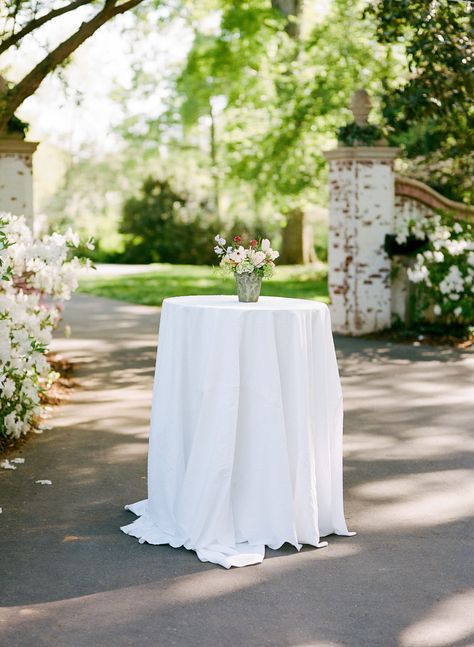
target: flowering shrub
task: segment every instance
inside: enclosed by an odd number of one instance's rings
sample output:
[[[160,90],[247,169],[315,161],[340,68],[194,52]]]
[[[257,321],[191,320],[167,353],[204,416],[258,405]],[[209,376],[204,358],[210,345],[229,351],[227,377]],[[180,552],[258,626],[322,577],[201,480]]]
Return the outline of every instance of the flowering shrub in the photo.
[[[474,323],[474,233],[472,225],[466,222],[462,223],[454,221],[450,216],[439,214],[415,220],[401,220],[397,221],[396,242],[403,245],[411,235],[426,242],[425,249],[416,255],[413,267],[407,269],[408,280],[416,285],[416,315],[422,319],[429,311],[446,322],[470,325]]]
[[[61,301],[68,299],[77,287],[77,271],[82,261],[76,257],[69,258],[71,249],[79,246],[79,238],[70,230],[63,235],[55,233],[39,239],[34,238],[23,217],[0,213],[0,436],[18,438],[33,427],[40,412],[40,395],[58,375],[52,372],[46,356],[53,330],[59,321],[61,310]]]
[[[259,242],[254,239],[250,241],[248,247],[243,247],[241,236],[235,236],[233,240],[234,244],[225,248],[226,243],[225,239],[218,235],[214,239],[217,243],[214,249],[215,253],[221,257],[220,266],[225,272],[238,274],[253,273],[264,278],[271,278],[275,265],[274,261],[278,258],[279,252],[271,248],[269,240],[264,238]]]

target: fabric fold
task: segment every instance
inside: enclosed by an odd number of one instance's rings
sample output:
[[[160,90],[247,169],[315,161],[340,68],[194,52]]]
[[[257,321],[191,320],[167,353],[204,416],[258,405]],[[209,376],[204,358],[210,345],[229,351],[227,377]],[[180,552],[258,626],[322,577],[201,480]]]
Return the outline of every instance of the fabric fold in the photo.
[[[165,300],[162,311],[153,396],[148,461],[148,498],[125,507],[139,517],[121,531],[149,544],[168,544],[195,550],[200,560],[213,562],[226,568],[261,563],[267,546],[274,548],[290,542],[298,551],[303,543],[323,547],[322,537],[333,533],[349,535],[344,517],[342,495],[342,397],[327,305],[311,301],[263,297],[257,304],[240,304],[235,297],[177,297]]]

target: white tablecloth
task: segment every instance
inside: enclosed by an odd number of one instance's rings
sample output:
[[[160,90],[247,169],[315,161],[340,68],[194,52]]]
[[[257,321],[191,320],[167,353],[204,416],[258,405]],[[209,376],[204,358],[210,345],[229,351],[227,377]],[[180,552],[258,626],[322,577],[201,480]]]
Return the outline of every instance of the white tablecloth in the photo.
[[[148,463],[148,499],[125,506],[139,517],[121,530],[149,544],[169,544],[195,550],[199,559],[230,567],[259,563],[264,559],[265,546],[276,549],[287,541],[299,550],[302,544],[327,545],[319,539],[330,534],[349,535],[343,513],[342,459],[342,397],[327,305],[300,299],[261,297],[257,304],[240,304],[235,296],[195,296],[165,299],[162,310],[152,408]]]

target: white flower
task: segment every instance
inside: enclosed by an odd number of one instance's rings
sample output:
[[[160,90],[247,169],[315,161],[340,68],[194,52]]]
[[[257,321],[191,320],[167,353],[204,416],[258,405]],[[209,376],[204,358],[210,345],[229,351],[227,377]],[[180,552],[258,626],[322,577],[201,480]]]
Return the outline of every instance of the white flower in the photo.
[[[225,245],[226,241],[224,238],[222,238],[219,234],[217,235],[216,235],[214,239],[217,243],[221,247]]]
[[[437,304],[433,307],[433,311],[434,315],[438,316],[441,315],[442,310],[440,306]]]
[[[440,291],[442,294],[455,293],[459,293],[463,292],[464,288],[464,280],[461,274],[459,267],[455,265],[451,265],[449,269],[448,273],[440,283],[439,286]]]
[[[468,243],[464,240],[448,240],[444,242],[444,246],[448,251],[452,255],[459,255],[463,253],[466,249]]]
[[[454,311],[453,310],[455,316],[458,317],[462,314],[462,307],[459,306],[455,308]]]
[[[45,353],[51,340],[51,332],[60,319],[60,310],[55,301],[58,297],[68,298],[77,285],[77,272],[81,264],[79,259],[68,260],[68,249],[79,244],[79,237],[70,230],[63,235],[57,233],[38,239],[34,238],[23,217],[0,213],[0,240],[4,234],[10,244],[1,251],[0,286],[0,410],[10,412],[2,417],[1,433],[8,437],[18,438],[32,428],[33,419],[40,413],[39,398],[39,389],[50,384],[50,369]],[[14,462],[21,462],[25,459],[18,459]]]
[[[440,251],[434,251],[433,254],[433,258],[435,262],[440,263],[444,261],[444,254]]]
[[[15,382],[10,378],[8,378],[4,381],[2,389],[3,391],[3,396],[8,399],[11,399],[14,393],[15,393],[16,387]]]
[[[229,255],[229,259],[235,262],[236,263],[240,263],[246,256],[246,251],[243,246],[240,246]]]
[[[455,222],[453,226],[453,231],[456,233],[461,233],[463,230],[462,226],[457,222]]]
[[[261,243],[261,250],[266,253],[269,249],[270,251],[270,243],[269,239],[264,238]]]
[[[407,268],[407,275],[409,280],[414,283],[420,283],[426,280],[429,275],[427,266],[421,265],[423,266],[416,266],[412,269],[413,268]]]

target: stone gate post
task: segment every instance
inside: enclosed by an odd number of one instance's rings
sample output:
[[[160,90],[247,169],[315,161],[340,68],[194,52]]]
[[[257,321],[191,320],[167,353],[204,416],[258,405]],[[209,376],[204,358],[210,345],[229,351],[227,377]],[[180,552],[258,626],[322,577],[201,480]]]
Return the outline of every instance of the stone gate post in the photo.
[[[9,132],[7,127],[7,132],[0,132],[0,212],[4,211],[18,215],[24,215],[32,228],[33,225],[33,183],[32,158],[38,144],[34,142],[27,142],[21,132]],[[0,75],[0,96],[8,91],[8,82]]]
[[[395,148],[380,145],[341,147],[325,152],[325,156],[329,163],[329,245],[328,250],[329,272],[329,288],[333,330],[344,334],[357,335],[368,333],[391,326],[391,262],[384,250],[385,235],[393,231],[394,195],[394,179],[393,162],[399,150]],[[371,102],[365,91],[357,91],[351,106],[357,125],[366,125]]]
[[[34,142],[28,142],[19,137],[5,136],[0,136],[0,212],[4,211],[19,215],[24,215],[27,219],[29,225],[33,226],[33,191],[32,156],[38,144]]]

